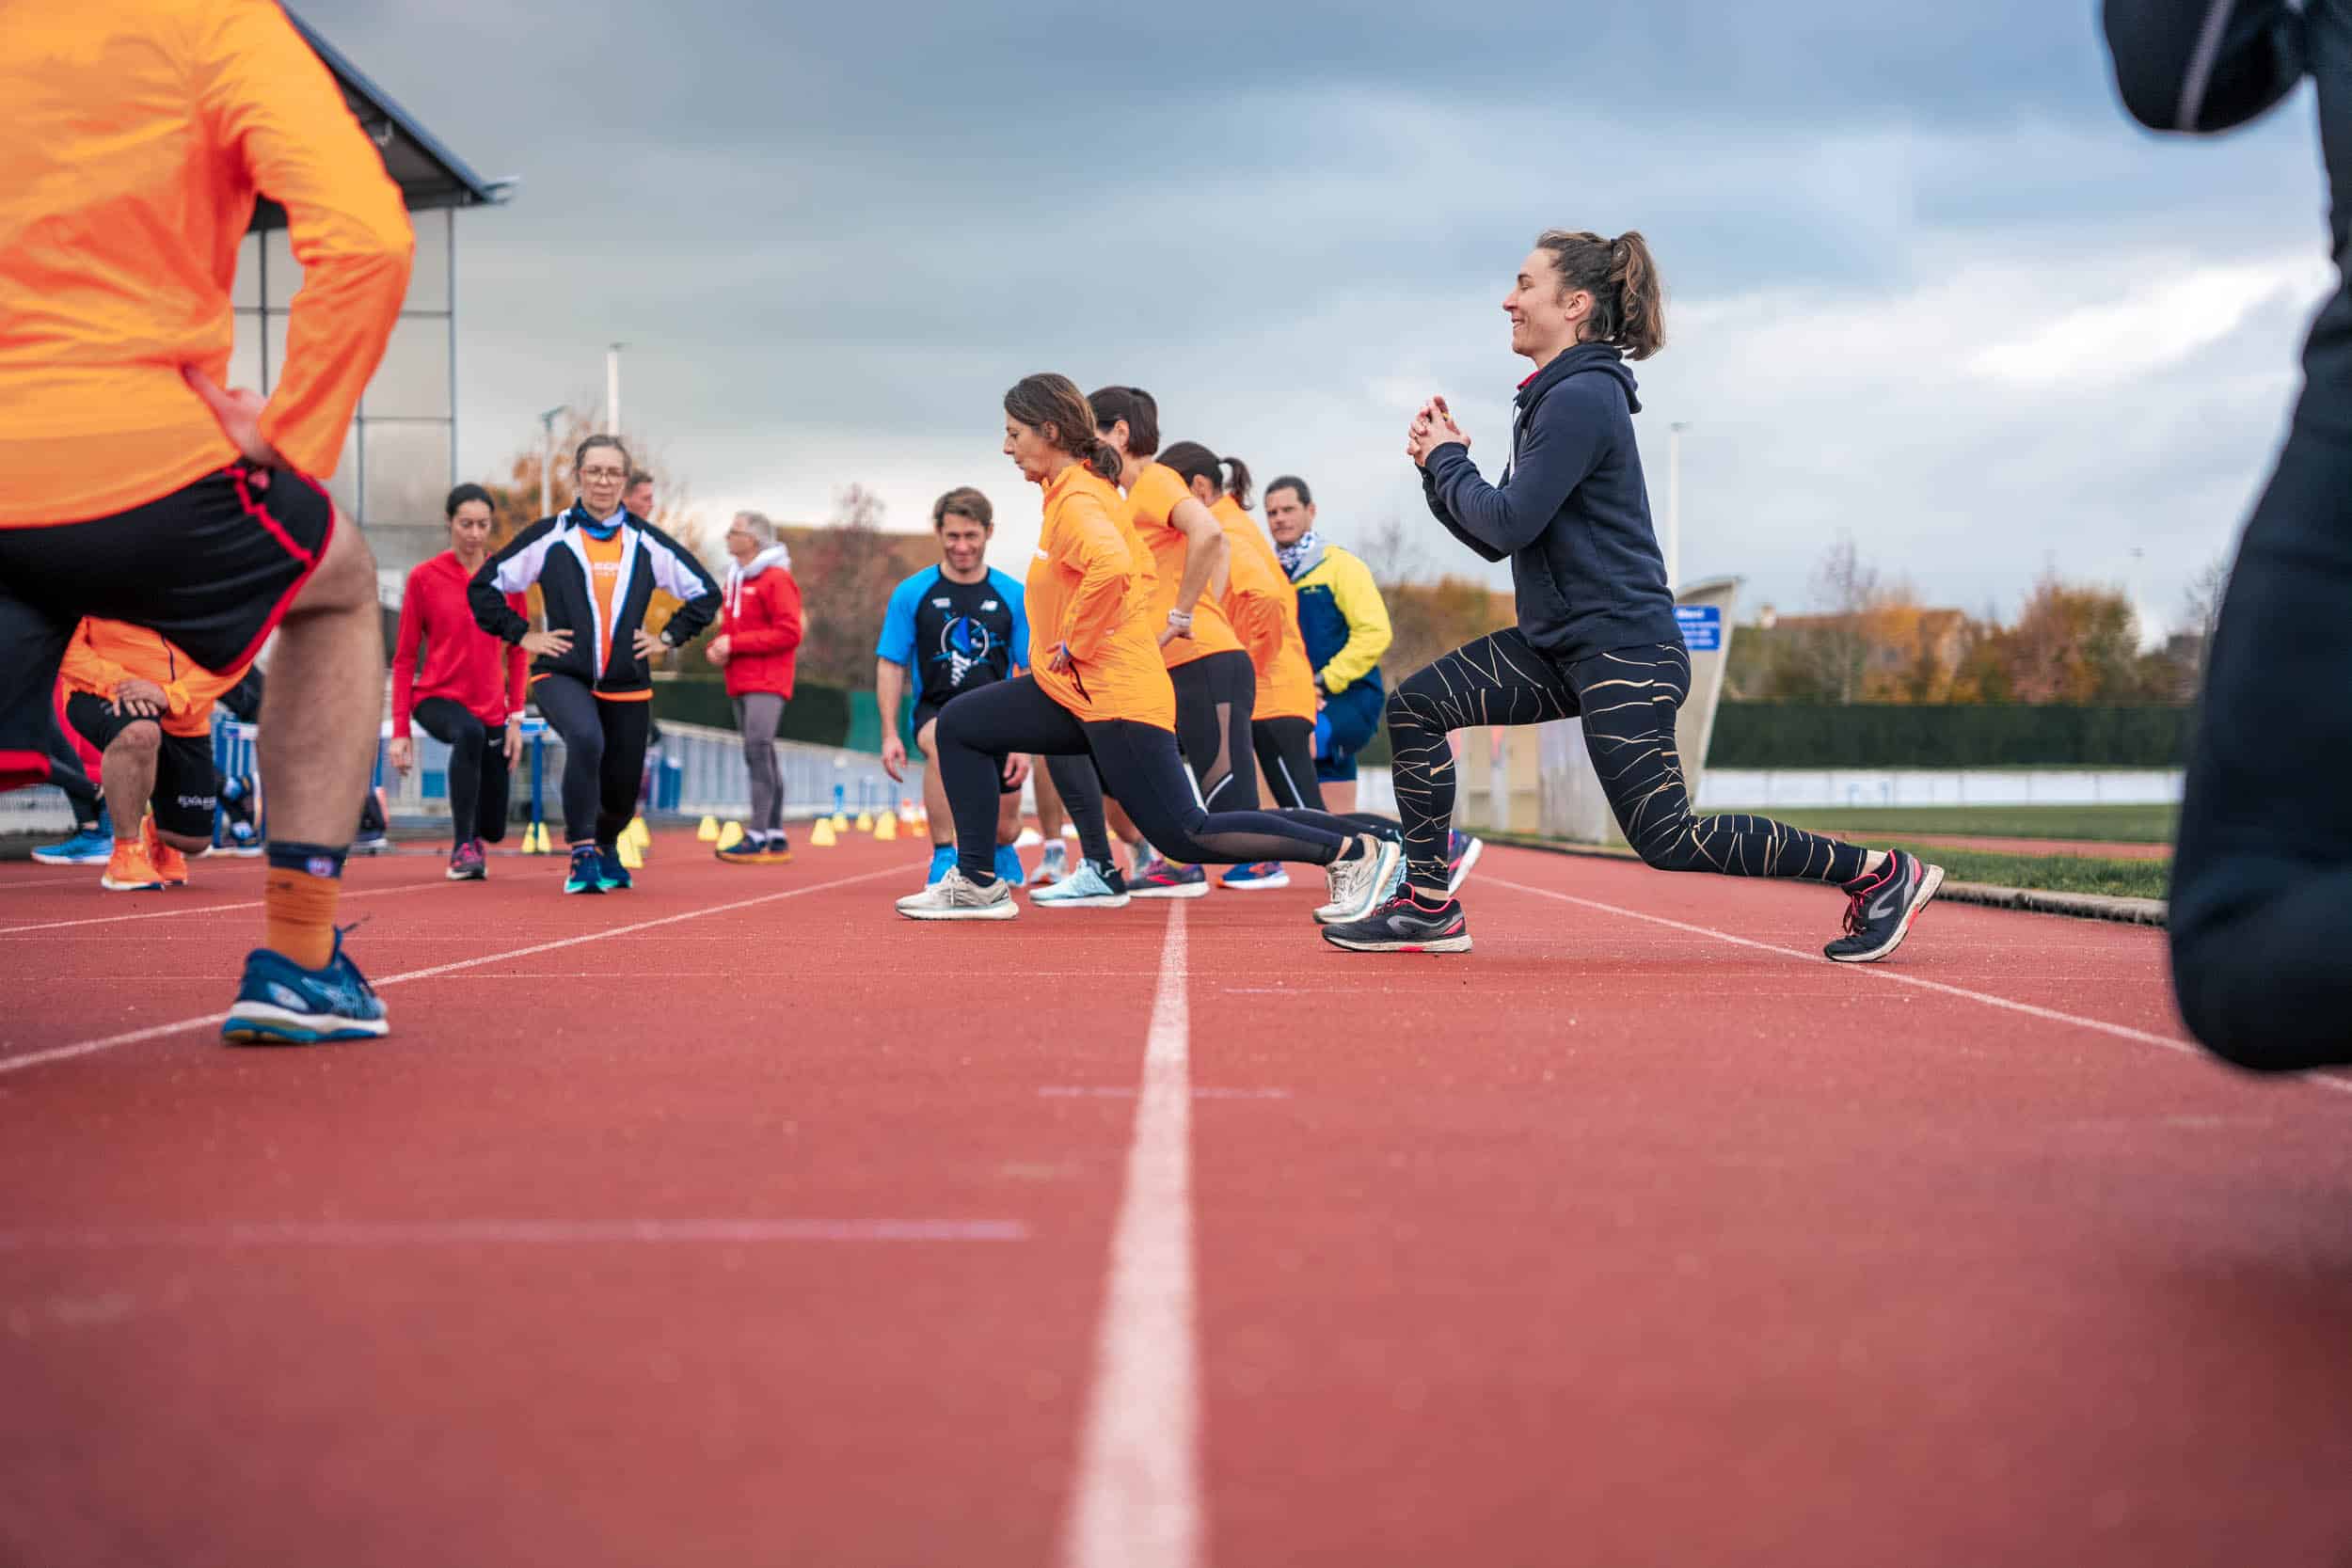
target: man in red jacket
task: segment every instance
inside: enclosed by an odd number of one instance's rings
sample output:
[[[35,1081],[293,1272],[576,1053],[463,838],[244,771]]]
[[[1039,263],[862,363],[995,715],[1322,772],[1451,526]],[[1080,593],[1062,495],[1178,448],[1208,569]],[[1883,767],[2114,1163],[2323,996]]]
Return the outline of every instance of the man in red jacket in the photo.
[[[774,525],[760,512],[739,512],[724,539],[734,562],[726,580],[720,634],[709,643],[707,657],[724,672],[726,689],[733,702],[750,774],[752,811],[744,839],[717,854],[723,863],[745,864],[780,863],[791,859],[783,825],[783,788],[774,743],[784,707],[792,694],[796,655],[803,631],[802,595],[789,568],[788,549],[776,540]]]

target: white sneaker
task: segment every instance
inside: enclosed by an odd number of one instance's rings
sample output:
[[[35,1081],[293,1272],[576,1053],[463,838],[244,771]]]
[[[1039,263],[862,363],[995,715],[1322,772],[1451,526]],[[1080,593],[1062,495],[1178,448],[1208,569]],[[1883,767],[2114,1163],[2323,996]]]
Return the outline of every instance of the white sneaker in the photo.
[[[1331,900],[1313,912],[1317,924],[1327,925],[1361,920],[1378,904],[1403,870],[1402,846],[1392,841],[1375,840],[1375,853],[1353,861],[1336,862],[1326,868]]]
[[[982,889],[966,879],[958,867],[950,867],[939,881],[920,893],[897,899],[897,911],[909,918],[920,920],[998,920],[1015,918],[1020,911],[1008,883],[1000,878]]]
[[[1117,909],[1128,905],[1131,895],[1115,872],[1108,875],[1092,861],[1081,860],[1072,874],[1031,895],[1031,902],[1038,907],[1049,909]]]
[[[1042,837],[1037,829],[1024,826],[1016,838],[1014,847],[1034,847],[1042,842]]]
[[[1027,879],[1028,885],[1032,887],[1058,882],[1070,875],[1070,861],[1068,847],[1060,839],[1046,843],[1042,852],[1040,863]]]

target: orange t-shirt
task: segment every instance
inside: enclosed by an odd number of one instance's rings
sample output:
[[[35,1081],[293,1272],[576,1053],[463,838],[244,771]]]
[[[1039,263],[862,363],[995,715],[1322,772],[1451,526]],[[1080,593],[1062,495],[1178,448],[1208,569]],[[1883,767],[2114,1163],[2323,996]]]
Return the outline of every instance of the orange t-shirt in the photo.
[[[1316,712],[1315,678],[1299,626],[1296,591],[1252,517],[1230,495],[1222,497],[1211,507],[1228,539],[1231,558],[1228,586],[1221,606],[1251,658],[1258,680],[1254,719],[1313,719]]]
[[[1182,478],[1164,465],[1152,462],[1145,467],[1125,499],[1125,520],[1152,552],[1158,579],[1148,621],[1154,640],[1175,604],[1187,556],[1187,539],[1169,520],[1177,502],[1194,499]],[[1167,666],[1171,669],[1216,653],[1242,650],[1242,645],[1216,598],[1216,585],[1208,584],[1194,606],[1191,637],[1172,639],[1160,649]]]
[[[611,664],[613,649],[615,594],[628,545],[628,535],[617,528],[610,539],[600,540],[583,528],[578,535],[588,559],[592,592],[595,595],[602,639],[596,666],[600,679]],[[603,701],[651,701],[651,689],[615,693],[596,690],[595,694]]]
[[[1084,721],[1127,720],[1174,731],[1174,690],[1148,620],[1155,592],[1151,554],[1123,520],[1124,505],[1117,489],[1081,463],[1074,463],[1045,484],[1040,543],[1026,576],[1024,596],[1030,626],[1029,671],[1045,693]],[[1057,646],[1068,647],[1073,668],[1066,672],[1051,669]]]
[[[338,465],[352,413],[381,357],[406,289],[414,237],[399,192],[326,67],[273,0],[73,0],[72,4],[9,4],[0,76],[8,129],[0,137],[0,528],[87,521],[156,499],[234,460],[236,452],[180,372],[187,365],[226,385],[232,340],[231,282],[259,192],[290,214],[292,249],[304,273],[287,322],[285,364],[261,420],[262,432],[298,471],[325,480]]]

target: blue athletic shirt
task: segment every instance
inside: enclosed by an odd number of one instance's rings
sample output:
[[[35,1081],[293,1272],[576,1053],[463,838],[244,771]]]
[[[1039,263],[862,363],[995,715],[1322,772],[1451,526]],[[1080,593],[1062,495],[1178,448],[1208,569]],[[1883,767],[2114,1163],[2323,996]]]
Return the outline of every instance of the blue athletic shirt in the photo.
[[[992,567],[980,581],[961,584],[948,579],[936,566],[910,576],[892,592],[875,655],[908,668],[917,706],[937,707],[959,693],[1010,677],[1013,669],[1025,666],[1028,636],[1023,583]]]

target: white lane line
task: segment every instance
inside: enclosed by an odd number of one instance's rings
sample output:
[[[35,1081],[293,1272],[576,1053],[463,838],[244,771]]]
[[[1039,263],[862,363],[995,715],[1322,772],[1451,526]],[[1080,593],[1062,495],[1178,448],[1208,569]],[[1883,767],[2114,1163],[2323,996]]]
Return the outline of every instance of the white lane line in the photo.
[[[516,1220],[263,1222],[105,1228],[0,1230],[0,1252],[91,1251],[158,1248],[342,1247],[544,1244],[823,1242],[1026,1241],[1031,1233],[1025,1223],[1006,1220],[704,1218],[677,1220]]]
[[[1191,1200],[1185,914],[1182,901],[1171,909],[1152,1018],[1121,1202],[1115,1229],[1078,1469],[1060,1555],[1065,1568],[1197,1568],[1202,1560],[1199,1381]]]
[[[1878,964],[1838,966],[1860,971],[1877,980],[1913,987],[2047,1021],[2084,1028],[2201,1059],[2206,1053],[2196,1044],[2170,1037],[1915,976]],[[1820,954],[1790,948],[1676,920],[1489,876],[1484,879],[1492,884],[1812,963],[1828,963]],[[2305,1076],[2339,1090],[2352,1092],[2352,1081],[2319,1072]]]
[[[167,910],[1,927],[0,935],[6,935],[198,914],[212,914],[263,908],[262,899],[230,903],[193,904]],[[343,900],[395,895],[453,886],[444,879],[428,882],[382,888],[351,888],[341,895]],[[169,891],[138,895],[155,898],[174,898],[180,895]]]
[[[1054,1085],[1040,1087],[1037,1092],[1041,1098],[1094,1098],[1125,1099],[1137,1097],[1142,1090],[1135,1086],[1120,1085]],[[1255,1088],[1196,1086],[1189,1091],[1194,1100],[1286,1100],[1292,1098],[1292,1091],[1286,1088]]]
[[[881,870],[557,940],[397,974],[371,981],[375,990],[473,968],[780,901],[904,873],[902,865]],[[38,1065],[70,1059],[118,1047],[219,1025],[224,1013],[214,1013],[0,1060],[0,1074]]]

